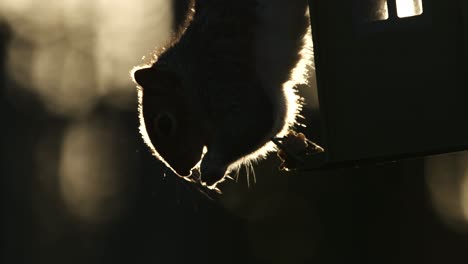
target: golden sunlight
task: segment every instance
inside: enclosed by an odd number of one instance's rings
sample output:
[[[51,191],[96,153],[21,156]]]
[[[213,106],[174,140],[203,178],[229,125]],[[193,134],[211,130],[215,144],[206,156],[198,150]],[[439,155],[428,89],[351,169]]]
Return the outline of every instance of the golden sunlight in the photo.
[[[51,113],[62,116],[71,117],[84,116],[90,113],[98,103],[103,101],[115,107],[122,108],[133,106],[135,99],[135,91],[128,75],[128,69],[140,63],[140,55],[149,53],[154,49],[154,45],[160,45],[170,39],[173,21],[170,1],[158,0],[111,1],[105,0],[90,1],[68,0],[54,0],[43,2],[31,0],[0,0],[0,19],[4,19],[12,28],[13,37],[7,51],[8,59],[6,66],[10,78],[23,89],[37,96],[46,109]],[[7,96],[14,102],[18,93],[16,86],[7,87]]]
[[[71,125],[66,129],[61,147],[58,167],[59,177],[58,181],[61,195],[65,205],[70,213],[85,223],[98,224],[118,217],[125,209],[127,197],[131,194],[132,187],[134,183],[131,176],[136,168],[128,167],[128,158],[127,153],[131,152],[129,144],[121,140],[127,136],[117,122],[103,118],[94,118],[94,119],[77,122]]]

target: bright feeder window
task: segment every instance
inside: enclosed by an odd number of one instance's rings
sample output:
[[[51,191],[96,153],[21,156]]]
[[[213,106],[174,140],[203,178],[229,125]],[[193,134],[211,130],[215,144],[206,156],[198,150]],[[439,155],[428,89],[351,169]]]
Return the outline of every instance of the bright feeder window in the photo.
[[[396,0],[397,14],[400,18],[416,16],[420,15],[423,13],[423,9],[422,0]]]

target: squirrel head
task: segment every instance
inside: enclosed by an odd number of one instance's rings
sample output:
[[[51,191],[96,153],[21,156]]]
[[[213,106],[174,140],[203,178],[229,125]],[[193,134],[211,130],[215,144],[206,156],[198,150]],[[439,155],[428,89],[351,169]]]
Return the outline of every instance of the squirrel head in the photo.
[[[186,176],[190,175],[191,171],[201,160],[204,147],[204,135],[203,124],[199,121],[201,120],[199,107],[185,91],[182,86],[182,81],[180,77],[172,71],[154,66],[153,67],[140,69],[135,71],[133,76],[135,81],[140,87],[142,91],[142,97],[140,94],[140,122],[144,122],[143,128],[146,128],[146,132],[156,152],[156,156],[164,162],[176,173],[180,176]]]

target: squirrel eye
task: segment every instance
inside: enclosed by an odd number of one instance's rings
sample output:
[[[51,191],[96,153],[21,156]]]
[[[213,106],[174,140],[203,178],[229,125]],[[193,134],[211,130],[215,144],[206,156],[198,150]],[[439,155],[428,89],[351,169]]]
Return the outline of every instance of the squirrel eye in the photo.
[[[169,113],[162,113],[157,116],[154,120],[154,127],[157,133],[160,134],[165,137],[170,136],[174,133],[175,129],[176,123],[175,119],[173,115]]]

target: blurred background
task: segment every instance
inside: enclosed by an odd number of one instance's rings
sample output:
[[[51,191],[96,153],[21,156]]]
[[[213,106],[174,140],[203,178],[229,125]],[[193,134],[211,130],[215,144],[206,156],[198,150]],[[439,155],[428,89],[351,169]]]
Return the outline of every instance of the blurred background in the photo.
[[[31,0],[5,0],[0,2],[0,107],[2,115],[1,144],[1,211],[2,263],[185,263],[189,262],[252,263],[467,263],[468,256],[468,152],[462,152],[352,168],[317,171],[278,172],[279,161],[273,156],[255,167],[257,183],[248,189],[245,170],[241,172],[239,183],[227,183],[219,200],[210,200],[190,185],[166,173],[164,167],[152,157],[138,134],[135,89],[128,72],[156,47],[167,42],[172,32],[183,19],[186,1],[154,0],[115,1],[103,0],[53,0],[42,2]],[[315,132],[320,127],[313,70],[310,85],[300,87],[307,104],[304,113],[308,126],[304,131],[310,138],[321,142]]]

